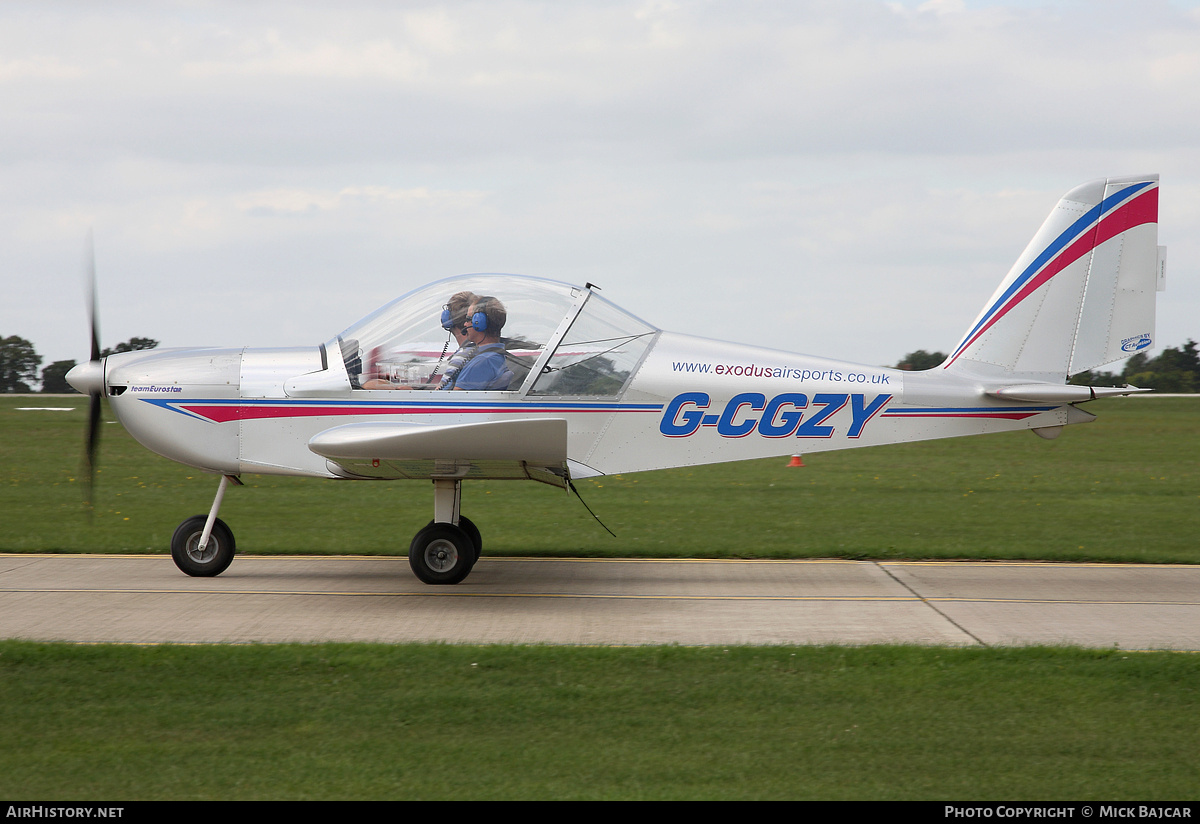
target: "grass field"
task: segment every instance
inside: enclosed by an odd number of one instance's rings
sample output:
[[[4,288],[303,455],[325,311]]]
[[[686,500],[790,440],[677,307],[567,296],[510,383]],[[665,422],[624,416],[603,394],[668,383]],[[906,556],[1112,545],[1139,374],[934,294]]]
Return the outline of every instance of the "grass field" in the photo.
[[[328,645],[251,647],[80,647],[0,642],[0,798],[66,801],[76,799],[708,799],[1194,800],[1200,795],[1199,658],[1195,655],[1054,649],[783,648],[593,648]]]
[[[1200,397],[1116,399],[1086,405],[1101,417],[1091,424],[1070,427],[1054,442],[1022,432],[815,454],[797,469],[778,459],[590,479],[577,485],[589,505],[618,536],[614,539],[597,525],[573,496],[533,482],[481,482],[464,484],[463,511],[480,526],[488,554],[671,557],[985,558],[1200,563],[1200,401]],[[208,512],[217,479],[148,453],[115,422],[104,425],[92,522],[82,510],[79,471],[86,412],[83,398],[0,397],[0,551],[165,553],[175,526],[187,516]],[[412,535],[432,517],[432,493],[427,482],[360,483],[246,475],[246,487],[230,489],[221,512],[244,553],[405,554]],[[18,411],[22,406],[76,406],[72,412]]]

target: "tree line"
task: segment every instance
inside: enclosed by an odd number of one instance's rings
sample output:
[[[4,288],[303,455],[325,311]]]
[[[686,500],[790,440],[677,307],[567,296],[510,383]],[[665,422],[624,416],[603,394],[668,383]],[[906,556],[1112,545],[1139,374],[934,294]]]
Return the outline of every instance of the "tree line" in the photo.
[[[41,369],[40,380],[38,370],[43,360],[30,341],[15,335],[0,339],[0,393],[29,393],[34,391],[33,384],[40,383],[40,391],[46,393],[72,393],[76,391],[66,382],[66,373],[78,363],[73,360],[56,361]],[[142,337],[134,337],[114,347],[102,350],[101,357],[120,352],[157,348],[159,341]]]
[[[1200,393],[1200,352],[1195,341],[1190,339],[1180,347],[1166,347],[1154,359],[1141,352],[1129,358],[1120,372],[1086,371],[1073,376],[1068,383],[1077,385],[1108,386],[1118,387],[1129,385],[1165,393]],[[907,371],[930,369],[941,364],[948,357],[946,353],[918,350],[906,355],[895,367]]]

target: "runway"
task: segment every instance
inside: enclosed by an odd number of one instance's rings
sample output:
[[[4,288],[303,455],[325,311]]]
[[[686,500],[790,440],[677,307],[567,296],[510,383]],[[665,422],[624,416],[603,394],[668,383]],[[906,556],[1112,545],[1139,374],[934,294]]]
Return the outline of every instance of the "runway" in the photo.
[[[138,643],[421,642],[599,645],[857,644],[890,643],[1005,646],[1058,644],[1129,649],[1200,650],[1200,566],[973,562],[774,561],[482,558],[465,584],[432,588],[417,581],[402,557],[291,557],[239,556],[219,578],[188,578],[164,555],[127,556],[0,554],[0,638],[54,641]]]

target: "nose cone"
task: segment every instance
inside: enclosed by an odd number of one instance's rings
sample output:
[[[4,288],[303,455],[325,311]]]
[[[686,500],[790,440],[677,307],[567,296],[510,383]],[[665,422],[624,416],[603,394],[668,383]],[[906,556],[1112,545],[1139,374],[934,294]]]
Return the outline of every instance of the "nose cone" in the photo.
[[[103,394],[104,388],[104,360],[99,360],[81,363],[69,370],[66,376],[68,383],[79,392],[90,395],[95,394]]]

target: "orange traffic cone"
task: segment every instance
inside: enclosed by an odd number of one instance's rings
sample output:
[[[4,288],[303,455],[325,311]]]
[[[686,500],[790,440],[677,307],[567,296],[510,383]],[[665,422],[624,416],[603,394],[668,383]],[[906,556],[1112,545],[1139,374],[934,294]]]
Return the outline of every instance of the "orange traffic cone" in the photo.
[[[802,460],[802,456],[798,454],[794,454],[791,458],[791,460],[787,467],[804,467],[805,465]]]

